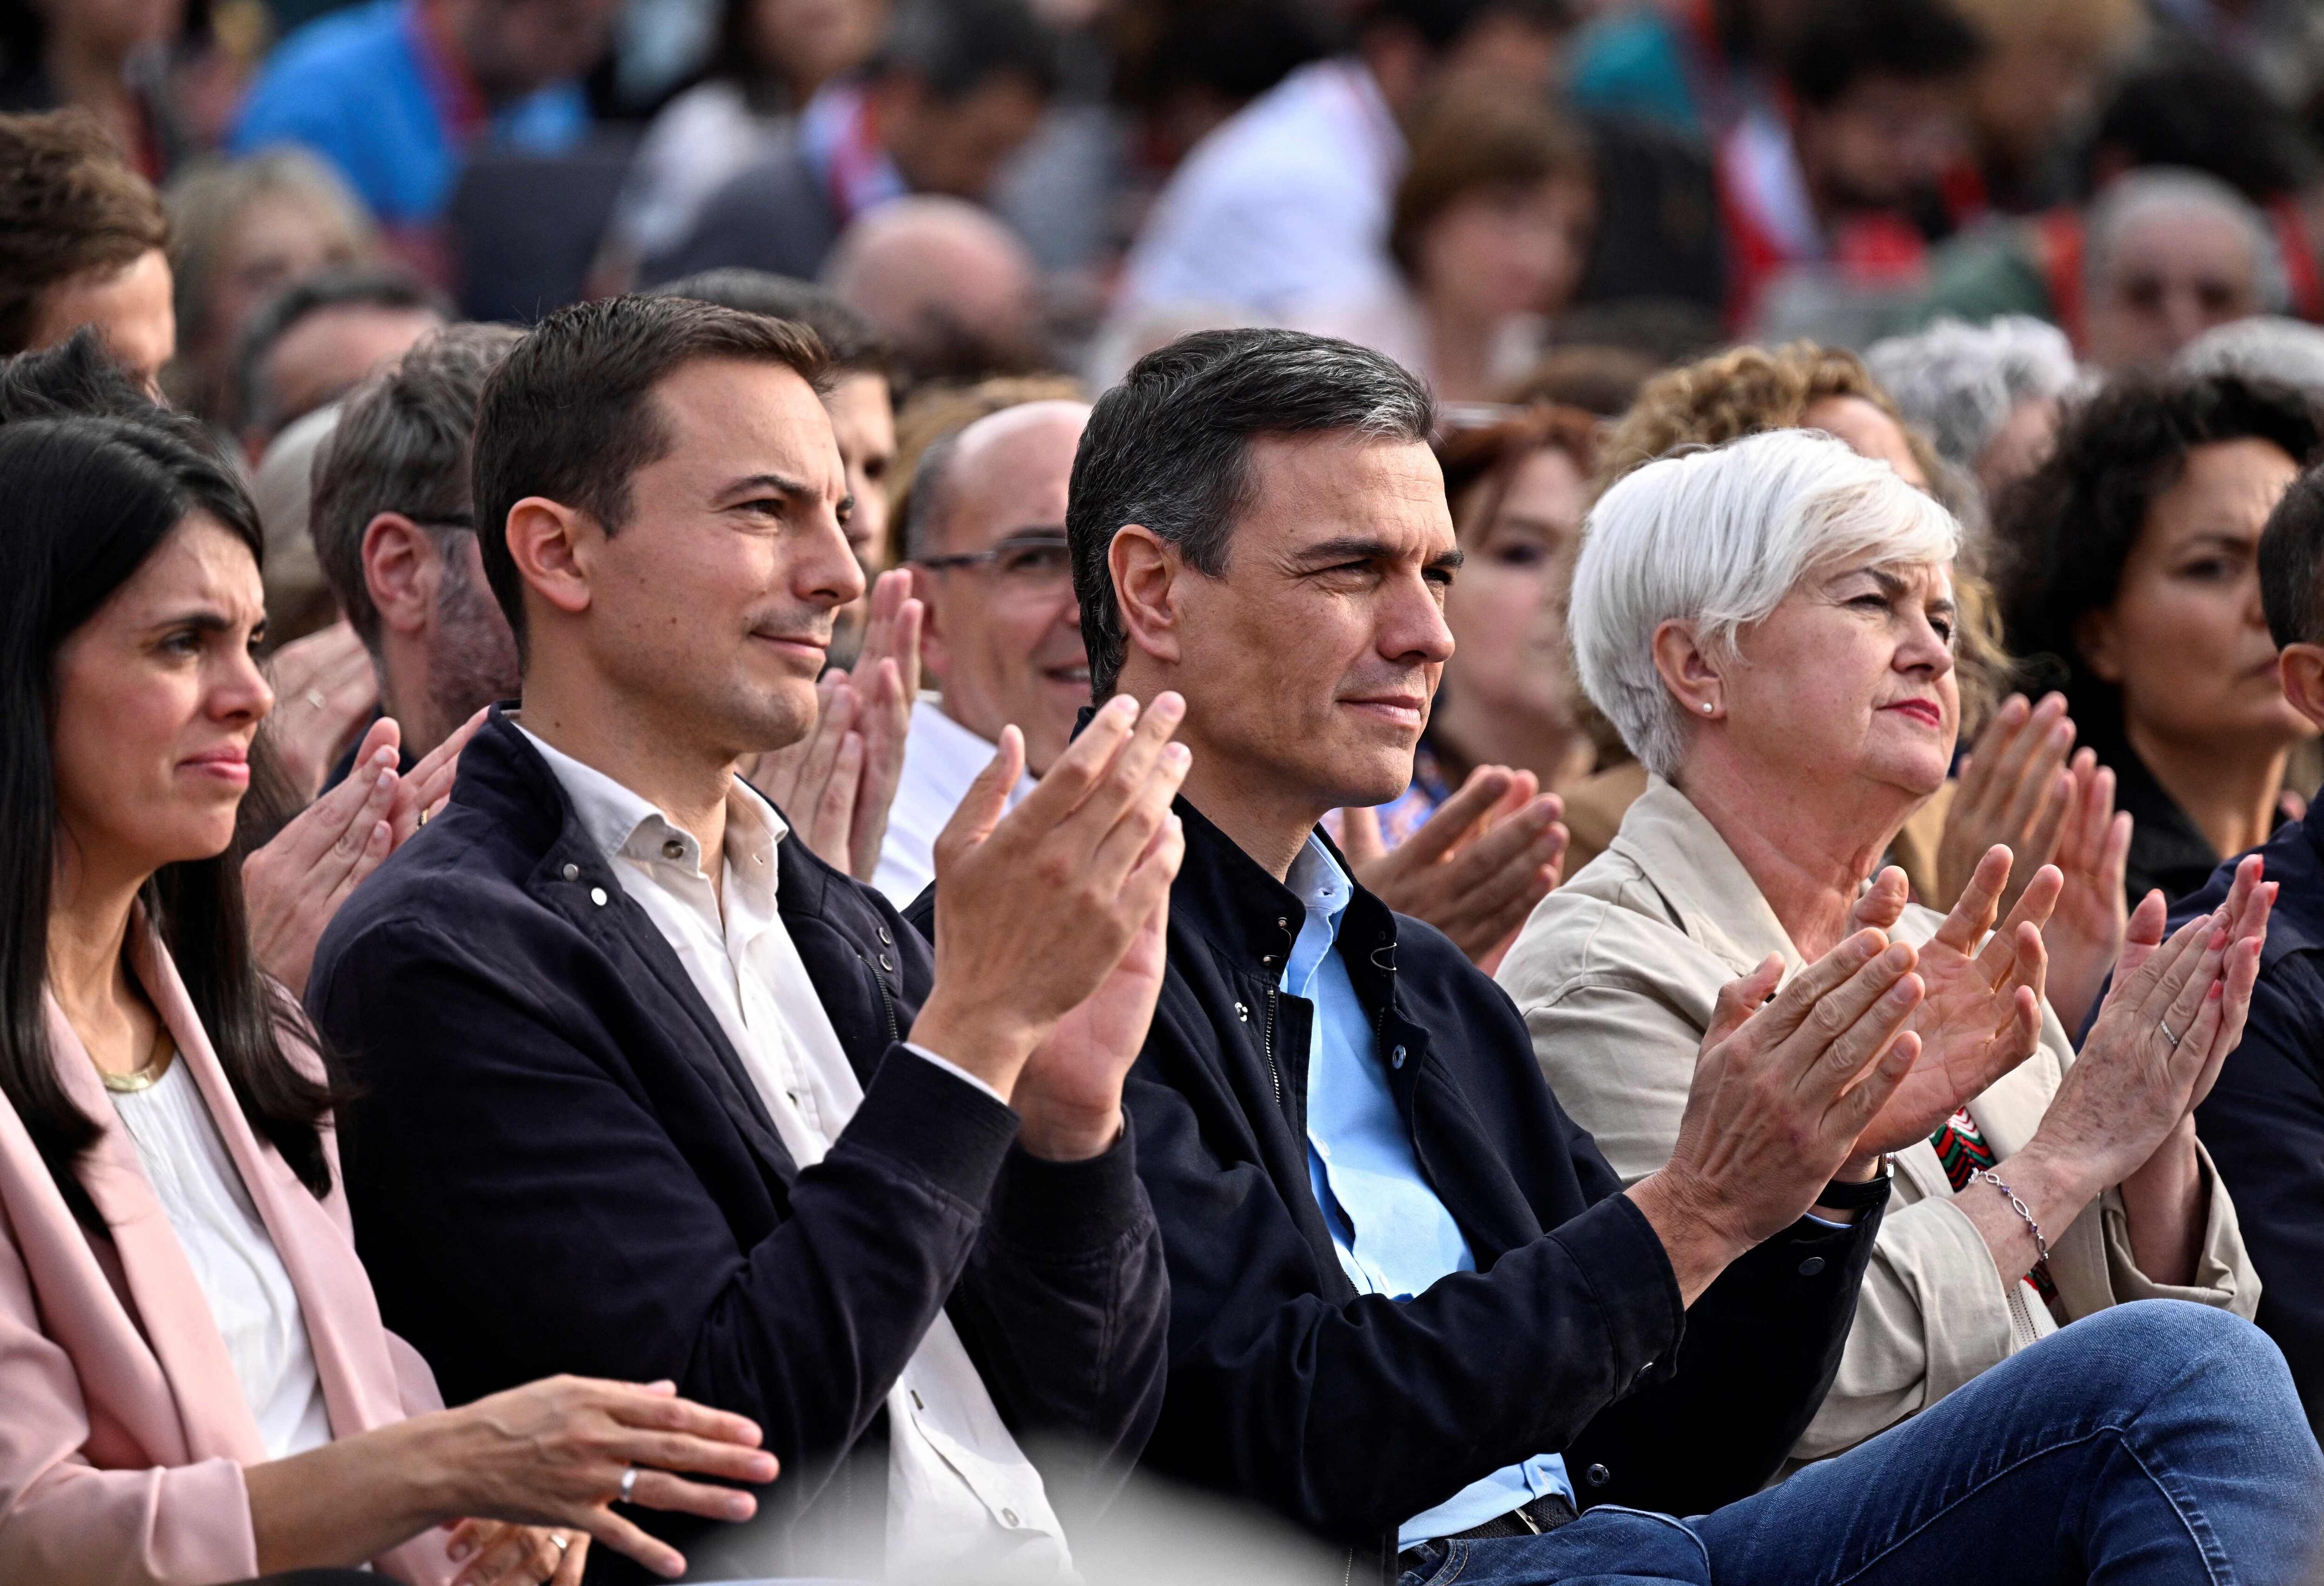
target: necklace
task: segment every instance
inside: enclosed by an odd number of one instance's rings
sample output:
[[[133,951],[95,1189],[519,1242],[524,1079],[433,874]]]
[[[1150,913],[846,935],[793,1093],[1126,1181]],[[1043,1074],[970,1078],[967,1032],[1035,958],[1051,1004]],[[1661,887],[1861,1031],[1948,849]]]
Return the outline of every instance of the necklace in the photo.
[[[157,1031],[156,1038],[147,1062],[138,1069],[124,1075],[99,1069],[99,1077],[108,1092],[123,1094],[142,1093],[150,1089],[166,1074],[177,1050],[163,1025]]]

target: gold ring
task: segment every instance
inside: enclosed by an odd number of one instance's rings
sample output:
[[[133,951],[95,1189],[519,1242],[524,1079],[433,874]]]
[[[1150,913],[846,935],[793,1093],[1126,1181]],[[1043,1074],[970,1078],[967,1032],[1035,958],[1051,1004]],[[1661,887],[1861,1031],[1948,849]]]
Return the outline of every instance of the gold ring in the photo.
[[[420,826],[424,826],[429,819],[429,811],[423,807],[418,814],[416,825]]]
[[[548,1534],[548,1540],[562,1554],[569,1548],[571,1538],[563,1533],[553,1531]]]

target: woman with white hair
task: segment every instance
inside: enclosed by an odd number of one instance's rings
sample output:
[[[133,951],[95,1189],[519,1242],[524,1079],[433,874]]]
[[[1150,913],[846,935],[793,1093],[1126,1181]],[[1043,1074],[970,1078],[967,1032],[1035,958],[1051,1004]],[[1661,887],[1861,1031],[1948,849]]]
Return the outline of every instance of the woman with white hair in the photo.
[[[1959,529],[1938,503],[1836,440],[1784,429],[1655,462],[1617,483],[1590,514],[1569,619],[1583,687],[1653,775],[1609,850],[1538,906],[1498,975],[1525,1015],[1554,1093],[1630,1183],[1668,1160],[1720,988],[1775,954],[1794,972],[1867,923],[1916,944],[1928,997],[1914,1019],[1929,1083],[1909,1079],[1866,1138],[1895,1154],[1892,1199],[1835,1384],[1794,1453],[1805,1460],[1836,1452],[1922,1409],[2064,1323],[2132,1299],[2172,1296],[2251,1315],[2258,1293],[2230,1201],[2196,1141],[2190,1114],[2242,1025],[2237,1005],[2200,1072],[2172,1079],[2167,1059],[2185,1037],[2109,995],[2079,1055],[2041,997],[2045,964],[2040,927],[2061,893],[2059,871],[2043,866],[2000,930],[1991,929],[2011,856],[1993,848],[1949,917],[1905,905],[1902,872],[1873,871],[1906,817],[1942,782],[1958,731],[1950,572]],[[2270,893],[2252,861],[2218,919],[2215,945],[2264,933]],[[2135,914],[2125,964],[2139,964],[2162,937],[2159,895]],[[2068,844],[2120,843],[2122,823],[2099,820]],[[1972,1101],[1930,1105],[1941,1073]]]
[[[1979,326],[1947,317],[1914,334],[1886,338],[1866,350],[1863,361],[1912,424],[1929,437],[1941,457],[1972,475],[1988,500],[2035,467],[2047,454],[2058,427],[2061,401],[2076,383],[2078,372],[2071,345],[2059,327],[2028,315],[2000,315]]]

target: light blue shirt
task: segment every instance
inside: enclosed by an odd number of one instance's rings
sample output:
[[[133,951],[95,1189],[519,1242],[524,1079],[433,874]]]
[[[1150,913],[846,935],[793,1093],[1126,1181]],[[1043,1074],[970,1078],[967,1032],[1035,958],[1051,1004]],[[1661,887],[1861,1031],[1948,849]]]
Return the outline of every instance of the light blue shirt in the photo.
[[[1318,838],[1311,835],[1286,880],[1305,908],[1305,919],[1286,962],[1281,990],[1314,1004],[1307,1059],[1307,1122],[1311,1183],[1343,1269],[1358,1291],[1407,1300],[1450,1273],[1475,1270],[1474,1256],[1459,1228],[1422,1173],[1377,1048],[1376,1033],[1364,1012],[1336,944],[1353,884]],[[1562,1457],[1549,1452],[1493,1472],[1400,1526],[1399,1548],[1471,1529],[1553,1491],[1572,1499],[1572,1490]]]

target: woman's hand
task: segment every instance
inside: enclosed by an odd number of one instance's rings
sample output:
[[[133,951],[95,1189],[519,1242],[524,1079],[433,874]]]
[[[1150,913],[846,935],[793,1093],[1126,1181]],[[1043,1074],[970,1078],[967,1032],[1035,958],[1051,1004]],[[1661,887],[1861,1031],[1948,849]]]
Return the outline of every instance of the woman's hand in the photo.
[[[2065,881],[2059,902],[2043,933],[2050,958],[2049,1000],[2070,1029],[2079,1029],[2088,1018],[2125,947],[2129,915],[2125,894],[2125,877],[2134,817],[2114,810],[2116,773],[2098,765],[2095,752],[2085,747],[2074,755],[2069,772],[2071,782],[2052,860]]]
[[[465,1519],[455,1525],[447,1550],[451,1562],[461,1566],[450,1586],[580,1586],[590,1537],[557,1528],[528,1526],[500,1521]]]
[[[1345,830],[1354,841],[1346,851],[1355,878],[1393,909],[1434,925],[1489,974],[1497,966],[1532,909],[1557,883],[1567,839],[1556,795],[1539,795],[1535,774],[1490,765],[1475,768],[1462,786],[1395,851],[1379,853],[1377,824],[1348,823]]]
[[[481,708],[405,773],[399,789],[392,819],[393,845],[399,848],[425,821],[439,812],[447,800],[455,782],[459,755],[489,715],[490,706]]]
[[[2076,734],[2062,696],[2052,692],[2030,707],[2024,696],[2012,694],[1985,729],[1962,766],[1939,841],[1936,908],[1951,908],[1984,856],[1996,845],[2006,846],[2016,859],[2017,887],[2006,889],[2000,901],[2005,911],[2015,908],[2016,894],[2052,857],[2069,805],[2066,761]]]
[[[314,799],[339,753],[379,704],[377,678],[369,655],[349,623],[342,621],[281,647],[268,660],[265,669],[278,701],[264,724],[285,779],[301,801]]]
[[[851,871],[857,879],[869,881],[876,872],[891,807],[899,781],[910,719],[920,682],[919,639],[924,615],[923,603],[910,596],[911,576],[899,568],[881,575],[870,595],[867,629],[851,678],[858,702],[856,730],[862,740],[862,765],[850,825]]]
[[[260,967],[298,996],[303,993],[318,938],[351,891],[388,857],[395,843],[392,818],[401,781],[395,770],[399,729],[392,718],[383,718],[369,728],[348,778],[291,820],[272,840],[244,859],[242,874],[251,947]]]
[[[853,827],[865,759],[864,741],[854,730],[857,697],[848,676],[834,670],[817,682],[817,717],[807,735],[790,746],[760,754],[746,779],[780,809],[795,834],[824,862],[853,874]]]
[[[1904,1028],[1920,1037],[1920,1053],[1909,1074],[1857,1143],[1858,1157],[1896,1151],[1927,1138],[1958,1109],[2030,1056],[2039,1039],[2045,956],[2041,930],[2063,883],[2054,867],[2043,866],[2021,893],[2016,907],[2000,930],[1991,929],[2012,865],[2008,849],[1997,845],[1983,857],[1948,917],[1919,954],[1918,968],[1926,996]],[[1883,911],[1860,899],[1855,913],[1861,917]],[[1866,899],[1884,893],[1877,881]]]

